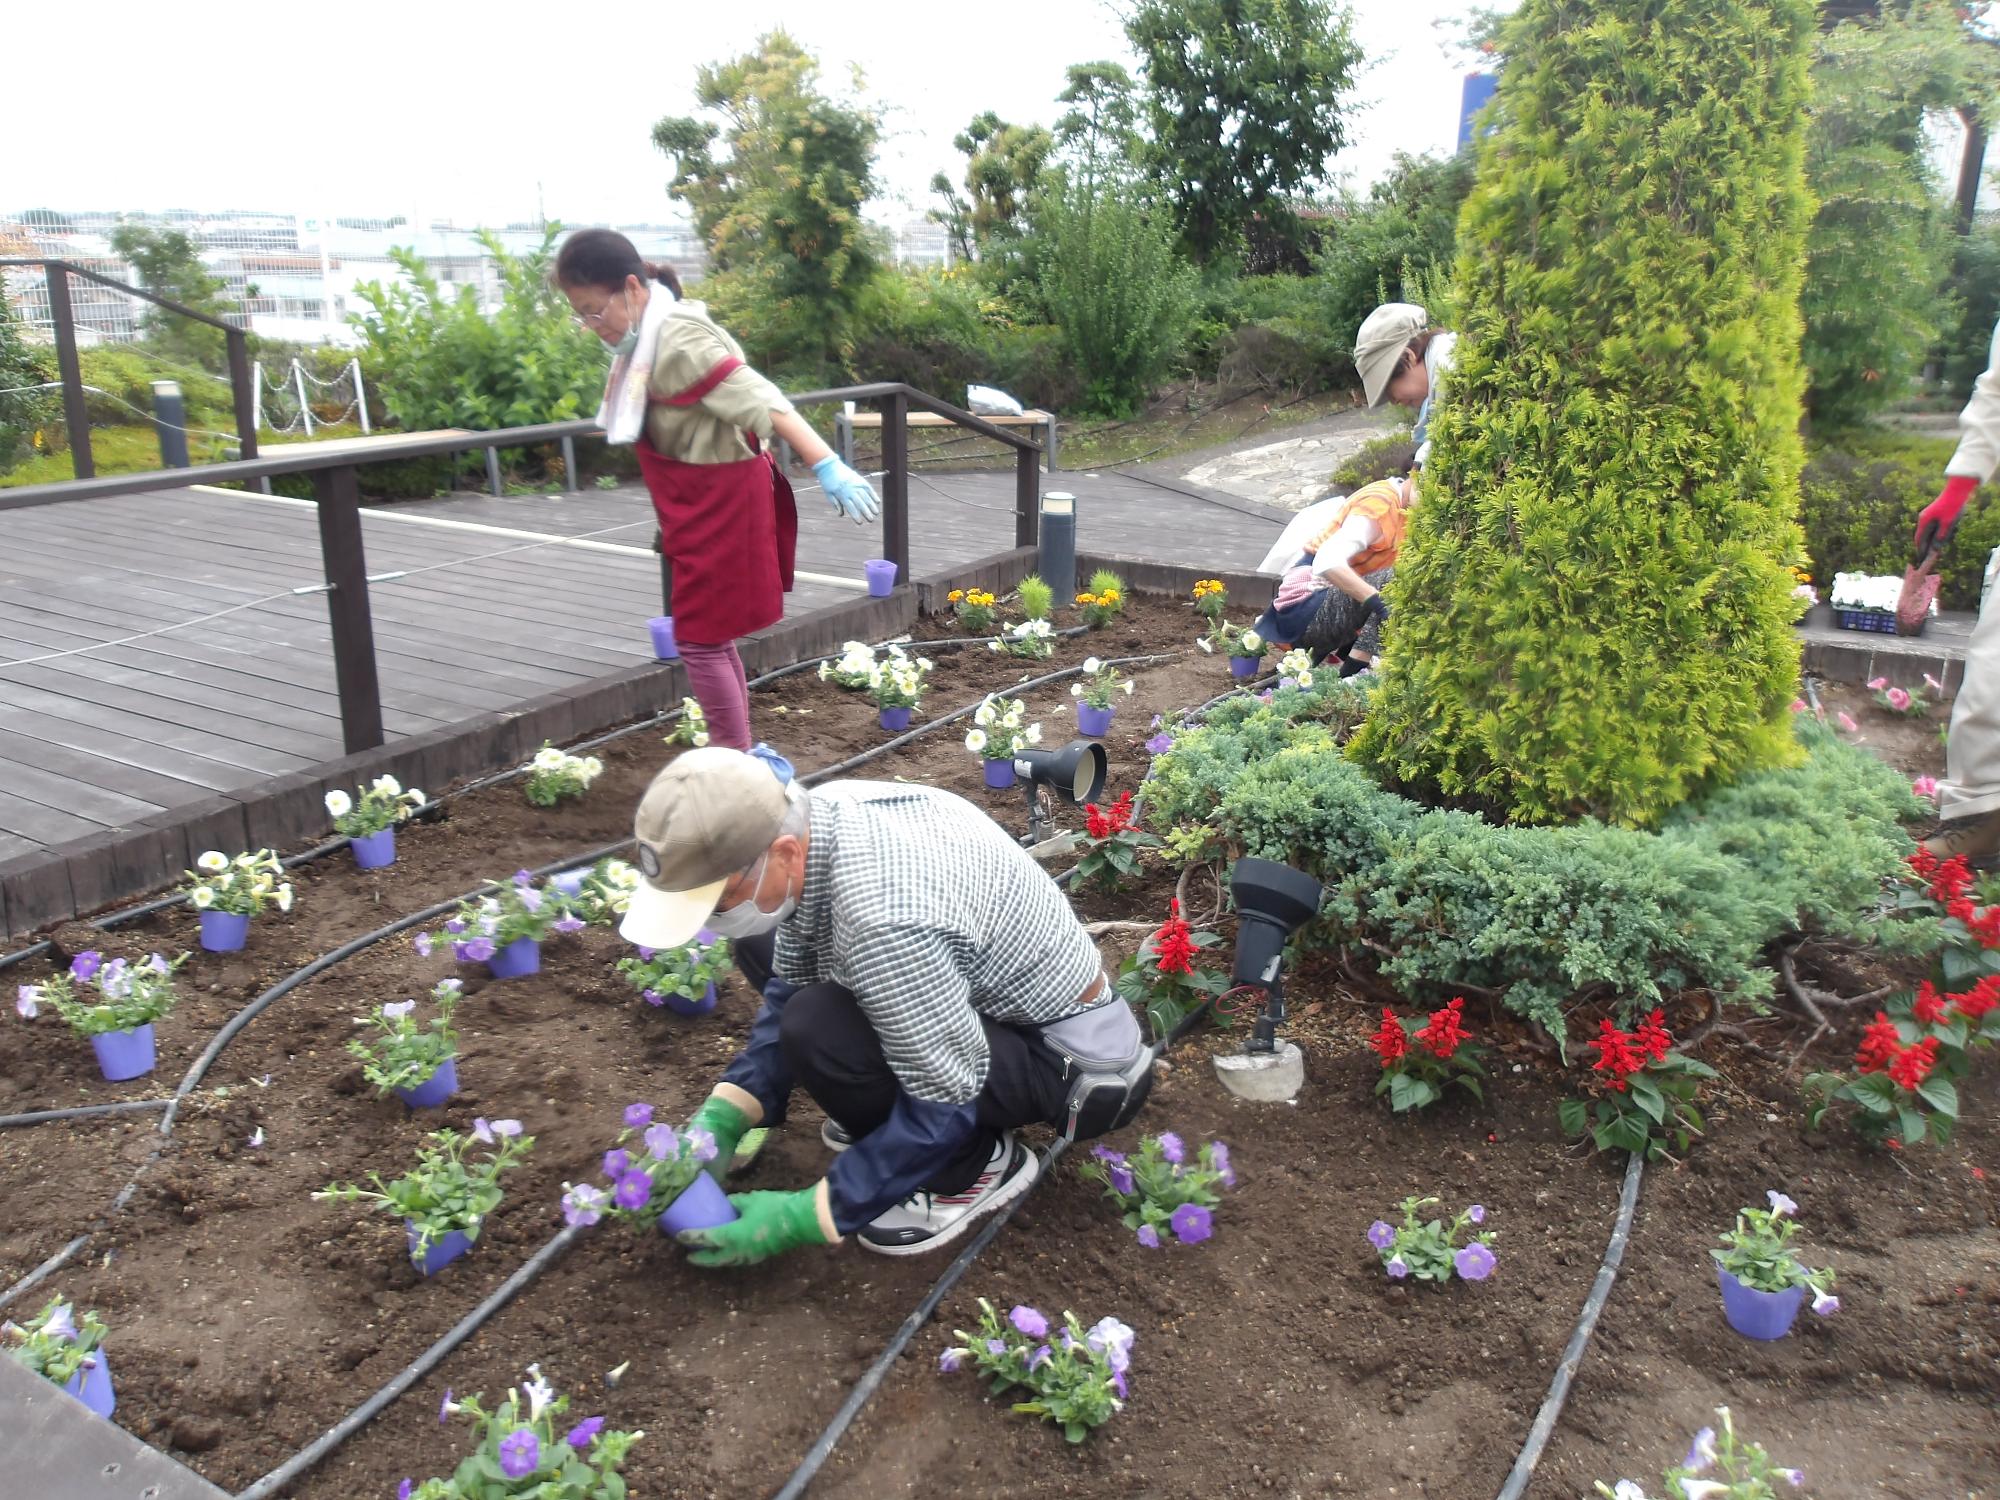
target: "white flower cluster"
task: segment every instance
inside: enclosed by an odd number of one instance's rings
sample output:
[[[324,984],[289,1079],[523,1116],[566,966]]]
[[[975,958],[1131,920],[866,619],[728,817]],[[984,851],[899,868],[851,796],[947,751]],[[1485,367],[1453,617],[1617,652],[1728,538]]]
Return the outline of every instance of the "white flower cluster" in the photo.
[[[1314,680],[1311,655],[1306,650],[1296,648],[1287,652],[1280,660],[1278,668],[1281,687],[1294,687],[1302,690],[1312,688]]]
[[[868,688],[876,660],[874,649],[865,643],[857,641],[845,642],[839,659],[821,662],[818,675],[822,681],[831,681],[842,688],[859,691]]]
[[[969,751],[988,760],[1011,759],[1021,747],[1040,745],[1042,736],[1040,723],[1024,724],[1025,707],[1020,700],[989,695],[974,712],[975,728],[966,735],[965,744]]]
[[[265,849],[230,858],[218,851],[207,851],[197,859],[197,870],[188,872],[187,897],[197,911],[215,910],[242,915],[255,915],[267,903],[275,903],[281,911],[289,912],[293,903],[293,885],[280,880],[284,868],[273,851]]]
[[[867,690],[874,702],[881,708],[917,707],[934,664],[927,657],[910,658],[899,645],[890,644],[885,660],[870,662]]]
[[[999,638],[988,642],[989,650],[1034,659],[1046,659],[1053,654],[1054,627],[1047,619],[1032,619],[1007,628]]]
[[[1844,572],[1836,574],[1829,598],[1831,607],[1892,613],[1897,609],[1903,581],[1895,576]],[[1929,613],[1936,614],[1936,605],[1933,599]]]
[[[697,700],[691,697],[684,697],[681,706],[681,716],[674,730],[664,737],[664,743],[670,746],[683,744],[696,748],[706,747],[711,741],[705,714]]]
[[[581,796],[603,771],[603,762],[594,756],[577,757],[545,743],[529,763],[526,785],[526,796],[533,805],[548,807],[567,797]]]
[[[1089,706],[1099,709],[1109,709],[1114,693],[1121,692],[1129,697],[1134,691],[1134,684],[1130,679],[1122,678],[1115,668],[1093,656],[1086,659],[1081,668],[1085,680],[1071,684],[1071,697],[1085,700]]]
[[[367,837],[404,820],[427,800],[424,792],[417,788],[403,789],[395,777],[385,774],[352,796],[338,788],[325,794],[325,805],[339,833],[352,838]]]

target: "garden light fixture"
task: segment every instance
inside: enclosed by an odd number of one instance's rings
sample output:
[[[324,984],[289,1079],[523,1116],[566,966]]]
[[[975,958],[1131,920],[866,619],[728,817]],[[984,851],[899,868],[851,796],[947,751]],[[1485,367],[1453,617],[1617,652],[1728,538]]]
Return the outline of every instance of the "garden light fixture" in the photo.
[[[1275,1029],[1285,1018],[1282,978],[1284,946],[1293,934],[1316,914],[1322,897],[1321,883],[1300,871],[1269,860],[1246,858],[1236,861],[1230,883],[1240,919],[1232,980],[1236,990],[1263,990],[1266,1002],[1242,1054],[1214,1058],[1223,1084],[1241,1097],[1269,1100],[1290,1099],[1303,1081],[1303,1058],[1295,1044],[1278,1042]]]
[[[1093,802],[1101,796],[1108,774],[1108,758],[1101,743],[1079,738],[1058,749],[1023,749],[1016,754],[1014,764],[1024,786],[1028,807],[1029,831],[1022,843],[1029,848],[1040,844],[1046,836],[1046,817],[1042,794],[1044,787],[1071,805]]]

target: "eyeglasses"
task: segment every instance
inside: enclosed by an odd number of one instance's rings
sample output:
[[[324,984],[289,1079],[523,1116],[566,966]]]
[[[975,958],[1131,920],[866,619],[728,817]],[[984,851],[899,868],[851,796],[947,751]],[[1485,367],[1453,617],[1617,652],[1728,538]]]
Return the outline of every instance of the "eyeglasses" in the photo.
[[[604,326],[609,310],[608,301],[606,307],[598,312],[589,314],[573,314],[571,321],[575,327],[589,331],[594,331]],[[631,321],[628,294],[620,294],[624,297],[622,303],[628,327]]]

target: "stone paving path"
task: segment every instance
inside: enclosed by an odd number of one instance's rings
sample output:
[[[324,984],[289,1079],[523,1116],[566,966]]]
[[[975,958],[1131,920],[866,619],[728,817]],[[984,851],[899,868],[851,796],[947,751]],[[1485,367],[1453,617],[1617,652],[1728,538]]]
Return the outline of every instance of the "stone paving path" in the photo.
[[[1194,468],[1182,470],[1178,477],[1189,484],[1292,511],[1301,510],[1331,492],[1330,475],[1340,464],[1372,440],[1404,425],[1393,412],[1355,410],[1311,423],[1283,439],[1207,457]]]

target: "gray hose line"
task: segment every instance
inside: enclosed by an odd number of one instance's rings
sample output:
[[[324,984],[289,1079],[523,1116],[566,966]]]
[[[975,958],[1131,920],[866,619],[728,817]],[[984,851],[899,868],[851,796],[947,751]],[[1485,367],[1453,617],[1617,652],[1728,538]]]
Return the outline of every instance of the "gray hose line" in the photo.
[[[80,1119],[169,1108],[172,1099],[157,1098],[64,1108],[54,1108],[0,1116],[0,1128],[32,1125],[56,1121]]]
[[[1629,1156],[1618,1214],[1602,1263],[1524,1445],[1495,1500],[1521,1500],[1562,1411],[1572,1383],[1600,1315],[1612,1289],[1628,1243],[1644,1169],[1644,1154],[1636,1151]]]

